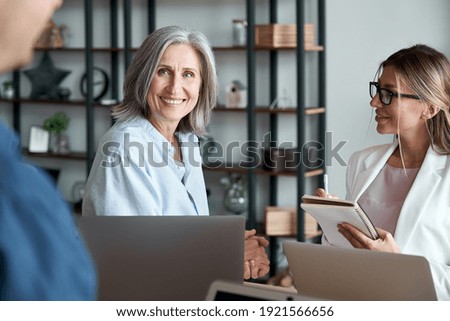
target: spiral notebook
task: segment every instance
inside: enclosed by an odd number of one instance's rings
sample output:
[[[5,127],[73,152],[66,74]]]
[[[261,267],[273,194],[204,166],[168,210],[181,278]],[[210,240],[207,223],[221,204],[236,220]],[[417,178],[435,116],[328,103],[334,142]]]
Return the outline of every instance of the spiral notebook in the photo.
[[[366,235],[372,239],[378,239],[379,237],[375,227],[369,217],[359,205],[358,203],[346,200],[319,197],[310,195],[304,195],[302,198],[302,202],[301,207],[308,213],[316,219],[322,230],[328,242],[333,245],[344,247],[353,247],[348,241],[348,240],[339,233],[337,225],[344,222],[348,223],[356,227]]]

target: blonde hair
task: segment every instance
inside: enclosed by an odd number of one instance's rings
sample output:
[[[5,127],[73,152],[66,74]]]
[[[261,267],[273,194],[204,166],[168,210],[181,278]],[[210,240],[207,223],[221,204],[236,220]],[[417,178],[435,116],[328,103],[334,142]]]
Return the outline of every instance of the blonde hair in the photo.
[[[439,108],[439,112],[433,117],[427,120],[427,127],[433,149],[440,154],[450,154],[450,116],[449,112],[450,104],[450,63],[447,57],[439,51],[425,45],[420,44],[400,50],[393,54],[380,64],[378,74],[380,74],[382,69],[387,66],[392,66],[398,79],[416,93],[425,104],[434,106]]]
[[[178,26],[168,26],[156,30],[143,41],[127,71],[124,86],[124,98],[122,103],[112,109],[112,116],[119,121],[128,119],[139,116],[146,118],[149,116],[149,109],[147,101],[147,94],[149,89],[157,67],[163,54],[167,47],[173,44],[186,44],[192,47],[198,53],[201,63],[201,76],[202,82],[198,102],[192,111],[182,119],[178,125],[177,131],[182,132],[193,132],[198,135],[203,135],[206,131],[206,127],[210,120],[212,109],[215,107],[217,98],[217,77],[214,56],[210,44],[207,39],[202,33]]]

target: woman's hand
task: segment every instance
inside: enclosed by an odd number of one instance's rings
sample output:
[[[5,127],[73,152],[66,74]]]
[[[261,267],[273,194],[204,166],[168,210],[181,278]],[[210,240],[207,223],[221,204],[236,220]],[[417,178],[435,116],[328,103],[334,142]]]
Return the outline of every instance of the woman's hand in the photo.
[[[315,195],[317,196],[327,198],[331,198],[335,199],[339,198],[337,196],[326,193],[326,191],[322,188],[318,188],[317,190],[316,188]]]
[[[338,231],[351,243],[354,248],[358,248],[386,252],[396,253],[400,253],[400,250],[393,237],[392,234],[386,231],[379,228],[376,229],[380,237],[380,238],[376,240],[372,240],[359,230],[350,224],[346,223],[338,224]]]
[[[269,268],[270,262],[266,253],[265,248],[270,244],[266,239],[262,237],[256,236],[256,230],[253,229],[249,231],[245,231],[244,262],[244,279],[263,277],[269,272],[270,266]]]

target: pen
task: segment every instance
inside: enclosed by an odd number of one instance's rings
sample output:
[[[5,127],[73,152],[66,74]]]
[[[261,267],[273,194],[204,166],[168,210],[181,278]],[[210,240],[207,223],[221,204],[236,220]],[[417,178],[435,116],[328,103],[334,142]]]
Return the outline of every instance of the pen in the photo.
[[[323,176],[323,181],[325,193],[328,194],[328,176],[329,175],[325,174]]]

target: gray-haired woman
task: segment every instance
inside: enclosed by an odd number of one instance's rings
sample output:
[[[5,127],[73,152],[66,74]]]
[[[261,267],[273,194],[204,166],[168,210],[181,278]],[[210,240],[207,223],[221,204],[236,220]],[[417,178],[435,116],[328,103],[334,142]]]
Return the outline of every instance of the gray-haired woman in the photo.
[[[82,215],[209,215],[207,199],[197,135],[203,135],[210,119],[211,111],[216,104],[217,90],[217,80],[214,57],[209,42],[203,34],[179,26],[168,26],[157,30],[146,38],[137,52],[127,72],[124,87],[124,101],[113,109],[113,115],[118,121],[102,138],[86,187]],[[254,231],[247,231],[246,236],[246,262],[245,277],[256,277],[265,275],[269,269],[269,263],[264,249],[269,243],[263,238],[254,236]]]

